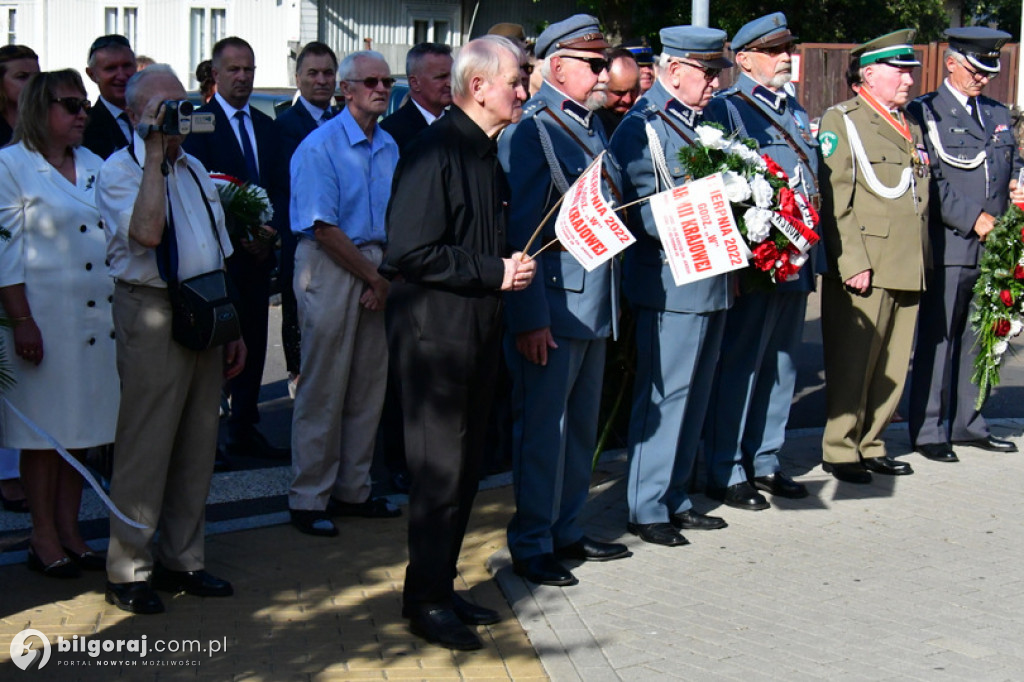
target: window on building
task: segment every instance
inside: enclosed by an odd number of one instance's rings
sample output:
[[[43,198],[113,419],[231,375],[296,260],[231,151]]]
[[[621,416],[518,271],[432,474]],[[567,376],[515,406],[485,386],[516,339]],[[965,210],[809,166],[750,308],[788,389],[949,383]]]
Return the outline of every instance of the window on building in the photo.
[[[12,45],[17,44],[16,24],[17,12],[16,8],[9,8],[7,11],[7,44]]]
[[[417,44],[423,42],[431,42],[452,45],[455,39],[452,29],[457,17],[450,12],[419,3],[406,6],[407,15],[411,24],[411,44]]]
[[[133,47],[136,47],[137,37],[137,17],[138,9],[135,7],[105,7],[104,12],[105,35],[119,34],[125,36]]]
[[[199,86],[195,76],[196,67],[203,61],[211,57],[213,45],[220,40],[227,37],[226,9],[222,8],[200,7],[191,7],[190,12],[190,72],[189,77],[190,89]]]

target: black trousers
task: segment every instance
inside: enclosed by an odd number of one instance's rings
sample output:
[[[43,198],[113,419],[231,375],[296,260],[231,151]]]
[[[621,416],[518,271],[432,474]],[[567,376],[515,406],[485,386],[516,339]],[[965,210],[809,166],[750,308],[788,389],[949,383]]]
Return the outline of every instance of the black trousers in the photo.
[[[239,247],[227,261],[227,269],[237,290],[237,306],[242,336],[247,348],[247,358],[243,371],[227,383],[227,391],[231,398],[231,412],[228,424],[251,425],[259,422],[258,403],[267,349],[268,331],[268,315],[270,275],[275,261],[272,256],[260,262]]]
[[[494,378],[500,361],[501,301],[494,295],[471,297],[399,283],[392,290],[389,304],[397,354],[391,358],[399,366],[407,464],[411,478],[409,533],[409,559],[404,588],[405,607],[428,605],[450,606],[457,562],[481,474]]]

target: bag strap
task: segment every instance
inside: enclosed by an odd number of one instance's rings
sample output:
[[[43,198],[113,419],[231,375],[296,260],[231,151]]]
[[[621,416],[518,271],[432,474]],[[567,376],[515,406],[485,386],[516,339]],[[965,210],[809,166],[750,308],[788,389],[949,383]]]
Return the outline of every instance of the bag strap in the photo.
[[[780,133],[790,147],[794,150],[805,167],[810,171],[812,166],[808,155],[785,127],[781,125],[778,121],[765,114],[763,110],[744,92],[737,90],[735,94],[741,99],[751,106],[755,110],[774,128]],[[813,173],[808,172],[808,177],[814,177]],[[815,194],[818,189],[815,181]]]

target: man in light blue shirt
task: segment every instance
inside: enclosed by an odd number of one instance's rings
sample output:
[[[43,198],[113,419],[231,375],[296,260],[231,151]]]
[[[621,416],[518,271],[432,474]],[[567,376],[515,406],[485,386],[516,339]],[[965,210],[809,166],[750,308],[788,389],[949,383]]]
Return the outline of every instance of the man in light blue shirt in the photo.
[[[384,311],[389,285],[377,272],[386,239],[385,218],[392,178],[398,159],[398,148],[392,137],[376,124],[386,108],[393,80],[383,55],[368,50],[348,55],[338,68],[346,109],[308,135],[291,158],[291,228],[298,238],[293,281],[301,333],[302,378],[297,390],[293,413],[292,444],[292,482],[288,498],[292,522],[301,532],[332,537],[338,533],[330,515],[396,517],[400,512],[381,499],[372,499],[369,472],[384,395],[387,366]]]

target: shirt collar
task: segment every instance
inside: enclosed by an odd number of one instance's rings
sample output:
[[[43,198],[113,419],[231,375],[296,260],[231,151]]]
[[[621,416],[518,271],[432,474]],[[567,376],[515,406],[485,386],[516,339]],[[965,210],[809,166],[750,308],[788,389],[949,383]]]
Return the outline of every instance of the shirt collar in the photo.
[[[943,85],[947,88],[949,92],[961,106],[971,114],[975,113],[969,111],[969,97],[965,95],[952,86],[948,78],[944,80]]]
[[[241,108],[237,109],[231,105],[223,98],[218,91],[214,96],[229,120],[234,118],[237,111],[244,111],[247,116],[251,119],[252,118],[248,100],[246,102]]]
[[[419,111],[428,125],[430,125],[436,121],[441,116],[436,116],[431,112],[426,109],[413,99],[410,96],[410,100],[412,103]],[[441,115],[443,115],[443,109]]]
[[[100,96],[99,100],[107,108],[116,120],[124,111],[124,110],[111,103],[101,96]]]
[[[326,112],[326,108],[320,108],[310,102],[300,95],[297,100],[302,103],[302,104],[315,122],[319,122],[320,120]]]
[[[692,130],[700,120],[701,112],[691,108],[683,103],[675,97],[671,97],[667,102],[665,106],[666,111],[681,121]]]
[[[543,83],[554,91],[555,95],[553,99],[559,106],[561,111],[581,125],[589,129],[593,112],[584,105],[579,103],[548,81]]]

